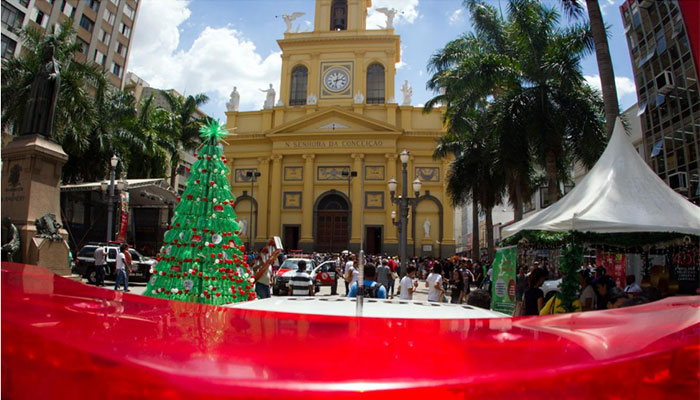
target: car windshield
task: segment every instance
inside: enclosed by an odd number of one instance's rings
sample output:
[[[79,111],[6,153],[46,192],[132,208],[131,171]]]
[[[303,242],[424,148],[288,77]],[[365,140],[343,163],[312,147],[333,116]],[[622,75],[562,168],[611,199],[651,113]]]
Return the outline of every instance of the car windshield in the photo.
[[[79,257],[92,257],[97,247],[95,246],[85,246],[79,251],[78,256]]]
[[[280,268],[281,269],[289,269],[294,271],[298,270],[298,264],[301,259],[286,259]],[[312,272],[312,271],[314,267],[313,263],[309,260],[303,260],[306,261],[306,272]]]
[[[133,249],[129,249],[129,253],[131,254],[133,262],[134,261],[140,261],[140,257],[138,253],[134,250]]]

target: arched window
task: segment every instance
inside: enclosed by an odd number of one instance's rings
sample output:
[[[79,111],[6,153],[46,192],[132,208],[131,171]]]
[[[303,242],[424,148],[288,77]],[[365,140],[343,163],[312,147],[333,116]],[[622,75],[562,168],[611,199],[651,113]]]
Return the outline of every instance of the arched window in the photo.
[[[300,65],[293,68],[291,75],[290,95],[289,104],[290,106],[301,105],[305,105],[307,97],[307,87],[308,71],[305,66]]]
[[[369,66],[367,70],[367,87],[366,89],[367,97],[366,104],[383,104],[385,101],[385,69],[380,63],[374,63]]]
[[[331,30],[347,30],[347,0],[336,0],[332,2],[331,11],[331,17],[330,26]]]

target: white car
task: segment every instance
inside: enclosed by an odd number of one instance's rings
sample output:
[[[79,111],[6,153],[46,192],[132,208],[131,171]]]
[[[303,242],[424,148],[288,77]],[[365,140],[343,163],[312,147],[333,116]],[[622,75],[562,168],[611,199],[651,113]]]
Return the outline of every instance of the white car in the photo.
[[[544,293],[545,302],[549,300],[549,298],[560,291],[559,288],[562,282],[562,278],[554,280],[546,280],[541,287],[541,288]]]

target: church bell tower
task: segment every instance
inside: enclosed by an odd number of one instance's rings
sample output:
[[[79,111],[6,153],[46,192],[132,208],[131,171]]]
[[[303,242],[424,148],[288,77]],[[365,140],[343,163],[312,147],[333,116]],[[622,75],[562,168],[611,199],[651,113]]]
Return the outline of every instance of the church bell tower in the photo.
[[[396,71],[395,64],[400,61],[400,40],[393,28],[383,29],[367,29],[367,12],[372,0],[316,0],[314,22],[314,30],[310,32],[286,32],[283,39],[278,41],[282,54],[280,101],[287,106],[317,105],[321,106],[349,106],[353,104],[385,104],[394,99],[394,79]]]

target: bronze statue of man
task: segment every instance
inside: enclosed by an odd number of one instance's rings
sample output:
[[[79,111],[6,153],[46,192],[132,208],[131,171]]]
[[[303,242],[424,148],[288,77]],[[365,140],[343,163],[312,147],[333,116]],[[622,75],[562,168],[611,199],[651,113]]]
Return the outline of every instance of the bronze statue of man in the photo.
[[[29,98],[25,106],[25,110],[22,123],[21,135],[40,134],[48,137],[52,137],[53,126],[60,85],[60,67],[55,57],[55,48],[53,44],[50,44],[43,49],[42,56],[42,64],[33,81],[30,88]]]

